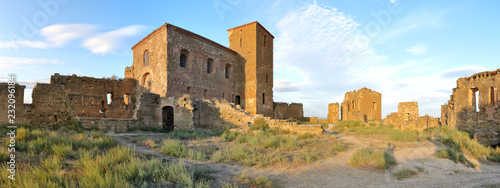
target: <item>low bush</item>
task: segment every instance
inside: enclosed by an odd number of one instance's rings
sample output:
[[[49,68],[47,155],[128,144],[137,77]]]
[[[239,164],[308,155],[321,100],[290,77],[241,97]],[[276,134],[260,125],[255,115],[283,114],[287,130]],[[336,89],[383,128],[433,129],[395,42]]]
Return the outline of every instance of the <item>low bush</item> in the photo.
[[[250,130],[264,130],[269,129],[269,127],[266,121],[262,118],[256,118],[253,123],[254,124],[250,125]]]
[[[205,161],[206,160],[206,156],[205,155],[202,151],[198,151],[191,149],[189,149],[178,140],[167,139],[162,142],[161,149],[162,153],[166,155],[183,158],[187,158],[189,159],[201,161]]]
[[[339,152],[347,150],[347,144],[343,142],[335,142],[331,148],[331,151],[335,152]]]
[[[417,172],[414,170],[407,168],[400,168],[402,169],[397,169],[399,170],[392,175],[395,177],[396,177],[396,179],[400,180],[411,177],[412,176],[417,175]]]
[[[358,167],[375,167],[381,169],[386,169],[391,166],[396,164],[396,161],[393,156],[385,151],[381,150],[374,150],[370,148],[365,148],[367,149],[361,149],[355,152],[351,158],[349,162],[350,165]]]

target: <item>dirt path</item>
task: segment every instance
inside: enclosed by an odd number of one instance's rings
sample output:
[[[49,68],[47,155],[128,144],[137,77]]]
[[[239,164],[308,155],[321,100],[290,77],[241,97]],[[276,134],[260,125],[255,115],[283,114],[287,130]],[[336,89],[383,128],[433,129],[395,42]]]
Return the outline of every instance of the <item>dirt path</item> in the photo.
[[[307,165],[283,168],[271,167],[262,169],[243,167],[235,165],[217,164],[209,162],[201,162],[182,159],[187,164],[199,166],[206,166],[217,171],[213,174],[219,186],[226,182],[234,182],[233,177],[239,175],[243,170],[248,169],[250,174],[263,174],[276,180],[284,187],[483,187],[487,185],[495,185],[500,187],[500,163],[472,161],[477,164],[479,168],[469,168],[462,164],[457,164],[450,160],[434,158],[433,153],[440,145],[429,141],[408,143],[400,142],[389,142],[379,136],[353,135],[339,134],[339,139],[349,143],[349,149],[332,157]],[[349,160],[357,149],[367,147],[385,149],[392,153],[399,164],[386,170],[355,168],[348,165]],[[121,144],[131,147],[135,147],[136,151],[175,162],[180,159],[166,156],[146,146],[138,146],[126,137],[131,134],[114,134],[113,137]],[[392,174],[402,167],[415,169],[419,168],[423,170],[415,176],[402,180],[397,180]],[[135,137],[142,134],[134,134]]]

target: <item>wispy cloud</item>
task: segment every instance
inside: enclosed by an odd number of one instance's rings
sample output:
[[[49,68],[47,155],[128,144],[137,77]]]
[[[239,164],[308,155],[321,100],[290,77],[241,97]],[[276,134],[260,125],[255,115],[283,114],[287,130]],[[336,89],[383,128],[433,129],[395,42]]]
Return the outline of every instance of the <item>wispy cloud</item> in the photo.
[[[430,64],[442,64],[441,59],[434,57],[428,57],[416,59],[411,59],[401,63],[395,62],[388,63],[389,57],[376,53],[372,46],[373,40],[360,33],[360,24],[353,18],[331,7],[325,7],[312,4],[289,13],[275,24],[278,31],[275,41],[275,80],[279,80],[275,85],[281,89],[298,87],[291,92],[280,92],[275,89],[278,94],[274,95],[275,101],[286,102],[300,102],[304,104],[304,111],[306,116],[312,116],[325,117],[327,113],[327,104],[334,102],[342,102],[346,92],[366,87],[382,93],[383,107],[383,119],[388,113],[397,111],[398,102],[418,101],[421,114],[440,116],[440,106],[448,100],[456,80],[443,76],[452,74]],[[408,51],[418,54],[426,54],[428,47],[424,44]],[[472,71],[476,69],[466,69]]]
[[[21,40],[3,40],[5,41],[0,41],[0,48],[35,48],[44,49],[51,48],[51,44],[48,43],[44,41],[39,41]]]
[[[60,47],[75,39],[83,38],[90,35],[98,28],[97,25],[83,24],[59,24],[55,25],[52,25],[41,29],[39,32],[41,36],[45,37],[46,41],[52,44],[56,47]]]
[[[479,66],[467,66],[469,67],[464,67],[456,69],[449,70],[444,72],[440,75],[442,78],[449,79],[457,79],[457,78],[470,76],[474,74],[479,72],[486,71],[487,69],[483,67]]]
[[[64,47],[70,42],[77,39],[83,40],[82,46],[87,49],[96,54],[103,54],[115,52],[119,49],[128,38],[140,34],[147,27],[138,25],[132,25],[115,30],[106,32],[97,32],[98,26],[89,24],[57,24],[42,28],[38,31],[39,35],[46,40],[6,40],[0,41],[0,48],[36,48],[43,49]]]
[[[274,80],[274,86],[273,84],[274,90],[273,88],[274,92],[290,92],[299,91],[299,87],[295,84],[288,80]]]
[[[311,4],[297,10],[290,12],[275,24],[279,33],[275,40],[275,61],[278,66],[275,67],[276,79],[290,80],[292,83],[281,83],[277,84],[280,88],[283,84],[287,86],[294,85],[300,87],[300,91],[295,89],[298,93],[294,95],[276,95],[276,101],[297,102],[304,102],[307,113],[316,115],[322,112],[315,104],[320,100],[327,101],[343,96],[345,91],[356,89],[366,86],[373,86],[372,77],[383,76],[382,74],[376,73],[365,74],[382,65],[387,57],[376,54],[370,46],[369,39],[359,31],[359,23],[349,16],[332,7],[322,7],[315,4]],[[290,72],[278,69],[285,68],[294,71],[293,78],[289,78]]]
[[[56,59],[38,58],[17,57],[16,57],[0,57],[0,64],[63,64],[60,60]]]
[[[92,37],[85,40],[83,44],[82,43],[83,47],[89,50],[93,53],[98,54],[103,54],[115,52],[123,44],[123,40],[129,37],[134,36],[138,34],[146,27],[137,25],[132,26],[124,27],[117,30],[112,31],[103,33]]]
[[[422,44],[418,44],[414,46],[413,46],[410,48],[406,49],[407,52],[414,55],[422,55],[427,53],[428,45]]]
[[[423,8],[415,11],[409,12],[401,16],[393,17],[394,21],[387,27],[382,28],[382,31],[379,37],[377,37],[375,42],[379,43],[384,40],[397,38],[405,35],[409,33],[418,31],[423,29],[436,28],[442,27],[445,25],[444,18],[448,12],[447,10],[429,10],[428,8],[424,9]]]

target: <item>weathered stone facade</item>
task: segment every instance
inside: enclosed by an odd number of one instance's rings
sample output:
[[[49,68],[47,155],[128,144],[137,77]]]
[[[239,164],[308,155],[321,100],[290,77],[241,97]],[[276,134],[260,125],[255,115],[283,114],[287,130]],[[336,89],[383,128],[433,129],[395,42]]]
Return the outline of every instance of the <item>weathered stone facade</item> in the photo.
[[[419,111],[417,102],[401,102],[398,106],[398,113],[392,113],[386,117],[383,121],[384,124],[390,124],[395,126],[395,128],[408,131],[412,130],[416,130],[421,131],[427,128],[440,126],[439,119],[427,115],[419,117]]]
[[[273,116],[273,36],[256,21],[248,24],[228,30],[230,44],[229,48],[223,46],[199,35],[170,24],[165,24],[153,32],[133,47],[134,55],[133,66],[125,68],[125,78],[133,78],[139,81],[140,92],[149,92],[158,94],[162,97],[180,97],[185,94],[189,94],[193,98],[220,99],[240,105],[252,114],[263,114],[267,116]]]
[[[373,119],[381,119],[381,95],[380,93],[367,88],[362,88],[357,91],[346,92],[344,100],[341,104],[341,112],[342,120],[346,121],[365,121]]]
[[[273,114],[273,118],[278,119],[293,119],[300,120],[302,117],[303,119],[303,105],[300,103],[290,103],[292,104],[284,103],[274,103],[274,107],[273,108],[274,112]]]
[[[337,123],[339,120],[339,103],[330,103],[328,106],[327,122],[330,123]]]
[[[500,86],[500,68],[499,70],[483,72],[475,74],[470,77],[465,77],[457,79],[457,87],[453,89],[453,93],[447,103],[441,107],[441,122],[443,126],[453,127],[462,130],[468,131],[476,134],[477,139],[481,142],[488,145],[500,144],[500,115],[498,99],[498,89]]]

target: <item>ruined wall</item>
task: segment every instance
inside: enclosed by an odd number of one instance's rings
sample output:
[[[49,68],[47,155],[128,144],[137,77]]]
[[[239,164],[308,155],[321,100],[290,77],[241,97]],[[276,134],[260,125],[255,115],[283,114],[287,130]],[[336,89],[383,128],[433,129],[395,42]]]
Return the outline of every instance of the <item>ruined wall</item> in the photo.
[[[273,118],[278,119],[296,119],[298,120],[303,117],[303,105],[300,103],[290,103],[292,104],[276,102],[275,101],[273,109],[274,113],[273,114]]]
[[[395,128],[408,131],[415,130],[422,131],[427,128],[440,126],[439,119],[427,115],[419,117],[419,111],[417,102],[401,102],[398,106],[398,112],[389,114],[383,121],[384,124],[389,124],[394,125]]]
[[[45,84],[37,83],[33,89],[32,98],[32,107],[30,115],[29,114],[31,124],[38,125],[47,125],[54,124],[63,123],[68,120],[75,116],[75,114],[71,107],[71,103],[66,91],[65,85],[53,84]]]
[[[13,119],[15,124],[21,124],[28,123],[29,121],[28,117],[26,117],[27,110],[30,110],[29,106],[23,105],[24,97],[24,90],[27,86],[16,84],[15,83],[14,88],[10,88],[8,83],[0,83],[0,124],[5,124],[9,123],[8,115],[15,115],[15,118],[10,118]],[[9,103],[9,94],[11,89],[15,91],[13,100],[10,102],[16,101],[13,104]],[[15,111],[15,113],[8,113],[10,109]],[[10,107],[9,105],[14,105]]]
[[[273,116],[273,44],[274,36],[270,33],[261,25],[257,21],[237,27],[228,30],[229,40],[230,43],[229,48],[237,52],[245,60],[245,97],[246,111],[247,111],[253,114],[263,114],[269,117]]]
[[[468,131],[476,134],[477,139],[481,142],[488,145],[492,145],[500,143],[500,118],[497,114],[499,113],[498,93],[498,89],[500,86],[500,69],[497,70],[478,73],[473,75],[470,77],[459,78],[457,81],[457,87],[452,89],[453,93],[447,103],[441,107],[441,122],[444,126],[453,127],[462,130]]]
[[[337,123],[339,120],[339,103],[330,103],[328,106],[327,122],[330,123]]]
[[[64,76],[57,74],[51,75],[51,85],[59,85],[64,86],[66,94],[69,99],[71,108],[75,113],[76,116],[83,117],[119,118],[131,118],[135,107],[136,98],[135,93],[136,81],[132,79],[115,80],[111,79],[100,79],[89,77],[79,77],[75,75],[71,76]],[[110,96],[111,101],[108,101],[108,93]]]
[[[362,88],[357,91],[346,92],[344,100],[341,104],[341,108],[342,120],[348,120],[365,121],[373,119],[381,119],[381,95],[380,93],[367,88]]]

